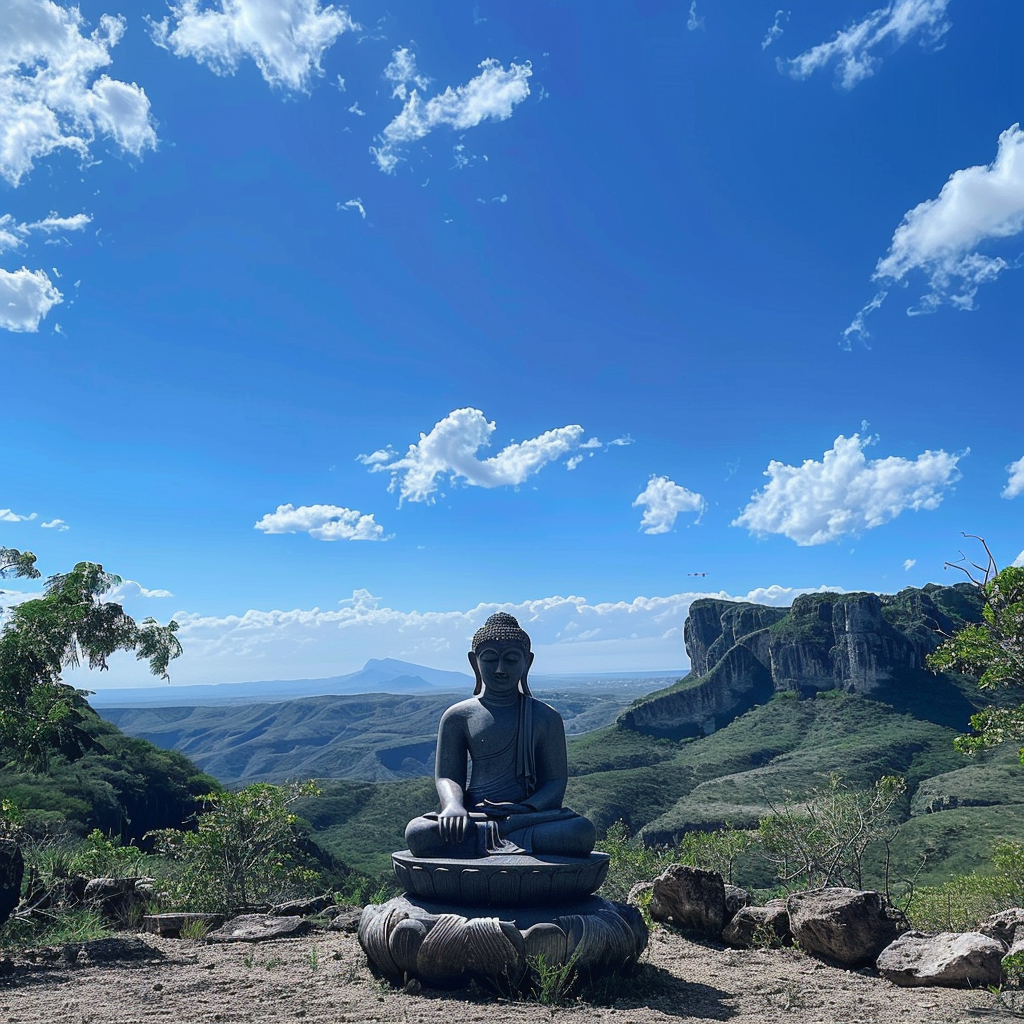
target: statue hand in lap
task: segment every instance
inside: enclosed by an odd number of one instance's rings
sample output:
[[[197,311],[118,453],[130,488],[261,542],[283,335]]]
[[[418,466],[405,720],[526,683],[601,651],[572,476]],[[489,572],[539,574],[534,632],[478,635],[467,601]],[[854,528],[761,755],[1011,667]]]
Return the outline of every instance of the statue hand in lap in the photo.
[[[529,637],[511,614],[493,614],[474,636],[469,659],[477,681],[473,697],[453,705],[442,716],[438,735],[435,776],[441,811],[414,819],[405,830],[410,851],[417,857],[478,857],[496,853],[527,853],[585,857],[593,850],[596,829],[587,819],[562,806],[567,780],[567,765],[564,729],[559,713],[530,694],[527,678],[533,659]]]

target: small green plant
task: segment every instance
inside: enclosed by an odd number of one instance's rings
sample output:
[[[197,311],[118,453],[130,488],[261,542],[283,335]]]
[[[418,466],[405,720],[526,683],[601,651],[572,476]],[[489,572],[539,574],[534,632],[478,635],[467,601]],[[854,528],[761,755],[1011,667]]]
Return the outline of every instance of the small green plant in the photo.
[[[16,949],[43,946],[54,946],[106,937],[111,934],[109,926],[97,912],[83,908],[52,913],[39,914],[32,917],[17,917],[9,919],[0,929],[0,948]]]
[[[1006,986],[1017,988],[1024,988],[1024,951],[1009,954],[1003,958],[1002,964]]]
[[[560,1006],[565,1004],[579,977],[577,966],[578,957],[574,954],[564,964],[542,954],[527,959],[531,975],[533,994],[536,1001],[545,1006]]]
[[[193,918],[183,923],[180,930],[179,935],[181,939],[196,941],[202,941],[210,931],[210,926],[209,921],[198,918]]]
[[[633,886],[639,882],[650,881],[663,871],[673,861],[667,851],[646,846],[641,838],[630,834],[628,826],[621,819],[609,827],[605,837],[597,846],[598,850],[610,855],[609,871],[600,891],[605,898],[616,900],[625,900]]]
[[[318,950],[316,946],[311,946],[307,955],[307,959],[311,973],[316,973],[320,966]]]

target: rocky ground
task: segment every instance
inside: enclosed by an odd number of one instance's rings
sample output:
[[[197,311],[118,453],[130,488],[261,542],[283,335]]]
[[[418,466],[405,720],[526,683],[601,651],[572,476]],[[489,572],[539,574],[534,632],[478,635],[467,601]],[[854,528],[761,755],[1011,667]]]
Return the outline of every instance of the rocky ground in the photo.
[[[1014,1008],[1013,997],[984,991],[898,988],[870,973],[835,969],[794,950],[739,951],[693,941],[660,926],[634,975],[605,985],[606,991],[558,1007],[542,1006],[535,1000],[507,1001],[476,987],[446,992],[427,989],[415,994],[396,989],[372,976],[355,935],[323,931],[298,939],[216,945],[144,935],[102,941],[81,952],[72,947],[19,955],[0,963],[0,1020],[6,1024],[126,1024],[156,1020],[253,1024],[260,1022],[399,1022],[425,1024],[532,1022],[553,1017],[564,1024],[602,1021],[629,1024],[669,1021],[732,1021],[742,1024],[772,1020],[804,1024],[1005,1021],[1024,1018],[1024,1005]]]

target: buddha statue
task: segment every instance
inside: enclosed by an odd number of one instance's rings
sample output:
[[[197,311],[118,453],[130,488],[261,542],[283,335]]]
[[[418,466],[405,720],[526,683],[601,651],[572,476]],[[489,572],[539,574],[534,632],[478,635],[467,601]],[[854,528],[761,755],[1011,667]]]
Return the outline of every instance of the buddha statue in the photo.
[[[448,708],[441,718],[437,740],[435,779],[441,810],[411,820],[405,833],[410,853],[417,858],[478,858],[507,853],[587,858],[597,837],[591,821],[562,806],[567,782],[567,760],[564,727],[557,710],[531,696],[527,679],[534,658],[529,637],[512,615],[497,612],[474,635],[468,657],[477,681],[473,696]]]

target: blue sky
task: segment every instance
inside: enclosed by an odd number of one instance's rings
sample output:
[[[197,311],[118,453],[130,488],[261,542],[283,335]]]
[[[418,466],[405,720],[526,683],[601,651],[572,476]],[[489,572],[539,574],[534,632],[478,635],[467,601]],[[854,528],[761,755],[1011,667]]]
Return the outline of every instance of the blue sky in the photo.
[[[681,628],[690,600],[704,594],[787,603],[802,589],[894,590],[957,578],[942,563],[972,549],[960,531],[984,535],[1001,565],[1024,556],[1024,432],[1013,395],[1020,384],[1024,232],[1024,6],[1014,0],[838,0],[832,4],[646,0],[620,4],[465,2],[326,5],[315,0],[200,0],[64,7],[47,0],[0,0],[0,345],[5,379],[0,544],[35,550],[45,574],[91,559],[130,580],[119,594],[134,614],[178,619],[186,652],[171,671],[175,684],[349,673],[373,656],[462,669],[468,638],[489,610],[511,608],[535,635],[538,672],[684,670]],[[138,685],[148,678],[127,659],[88,686]],[[38,589],[8,580],[6,604]]]

